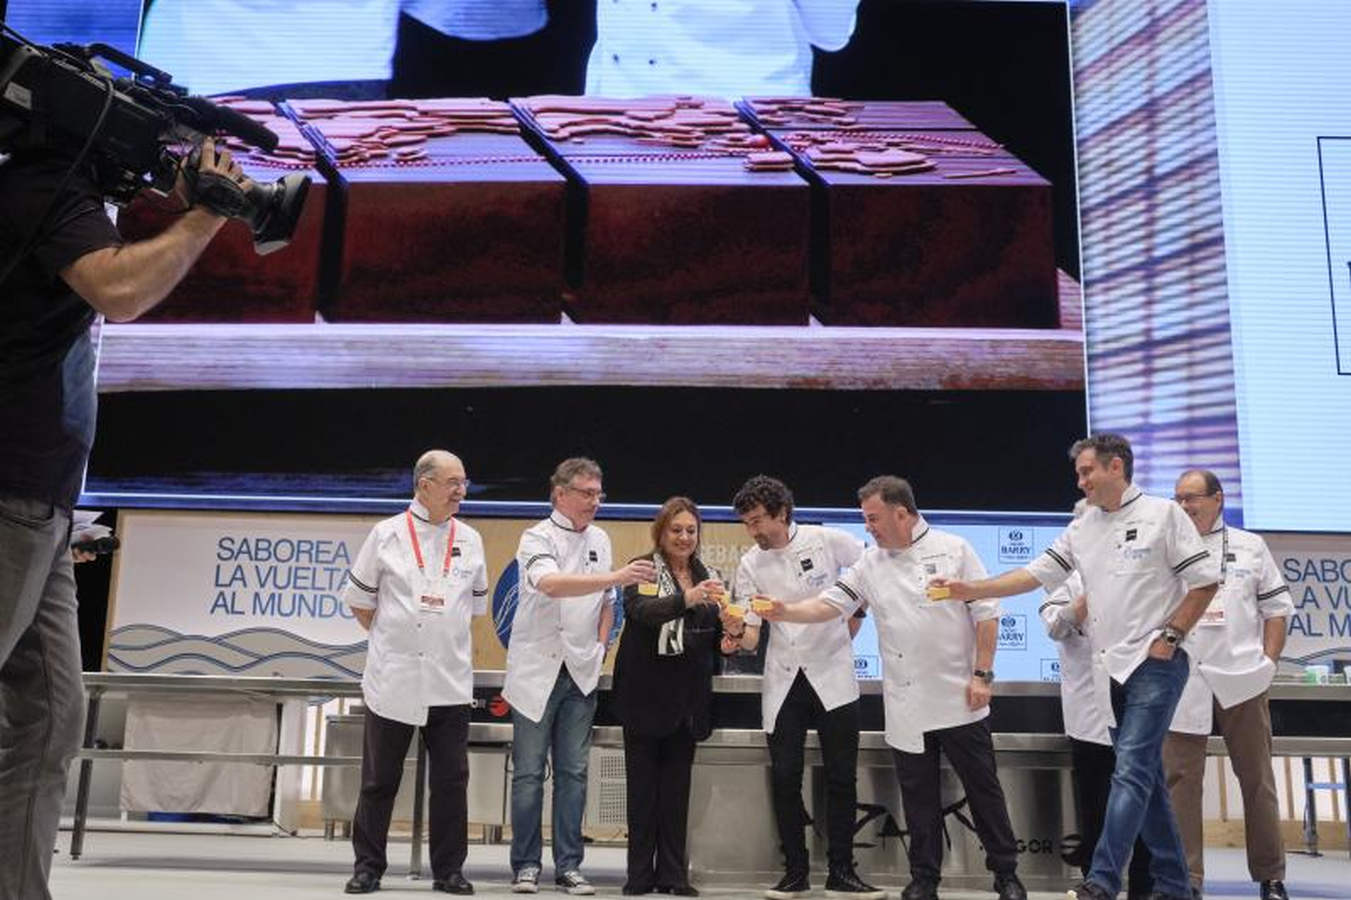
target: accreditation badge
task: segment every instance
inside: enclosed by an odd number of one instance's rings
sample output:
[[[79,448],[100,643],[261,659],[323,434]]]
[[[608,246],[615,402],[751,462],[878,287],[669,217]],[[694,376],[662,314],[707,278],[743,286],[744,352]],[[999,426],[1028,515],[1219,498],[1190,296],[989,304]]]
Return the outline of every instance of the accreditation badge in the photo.
[[[1217,591],[1196,625],[1204,627],[1222,627],[1225,623],[1225,611],[1222,592]]]
[[[428,579],[425,587],[418,599],[419,610],[424,613],[440,614],[446,611],[447,586],[444,579]]]

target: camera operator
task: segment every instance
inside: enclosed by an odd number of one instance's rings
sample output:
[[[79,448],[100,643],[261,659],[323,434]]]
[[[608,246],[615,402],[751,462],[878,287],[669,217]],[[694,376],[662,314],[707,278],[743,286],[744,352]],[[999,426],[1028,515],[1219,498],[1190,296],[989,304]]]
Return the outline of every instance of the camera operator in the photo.
[[[80,744],[84,706],[70,535],[72,514],[94,434],[96,399],[91,323],[98,312],[115,321],[130,321],[155,306],[175,287],[224,223],[226,218],[195,204],[156,238],[125,243],[107,215],[92,165],[72,170],[72,159],[59,153],[24,151],[0,164],[0,274],[0,350],[0,493],[0,735],[0,847],[7,848],[0,863],[0,900],[48,898],[47,880],[69,763]],[[197,172],[248,182],[228,151],[204,141]]]

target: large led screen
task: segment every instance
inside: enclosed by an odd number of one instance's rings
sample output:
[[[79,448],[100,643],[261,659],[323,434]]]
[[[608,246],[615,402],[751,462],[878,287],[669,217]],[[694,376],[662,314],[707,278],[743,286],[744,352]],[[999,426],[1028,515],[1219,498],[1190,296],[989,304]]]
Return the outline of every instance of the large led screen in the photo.
[[[408,462],[428,446],[449,446],[467,460],[476,501],[537,499],[555,461],[579,453],[601,460],[612,499],[650,503],[674,492],[724,504],[745,477],[763,470],[785,477],[805,504],[850,507],[855,486],[881,471],[909,476],[932,508],[1065,511],[1075,498],[1065,448],[1087,430],[1067,5],[1062,2],[957,2],[674,0],[659,2],[362,2],[192,3],[152,0],[142,9],[96,11],[71,2],[65,20],[46,11],[33,40],[89,39],[133,26],[140,58],[278,131],[282,142],[272,154],[231,142],[248,173],[261,184],[304,173],[314,185],[289,247],[258,257],[243,223],[229,223],[173,296],[142,320],[101,329],[99,433],[86,480],[86,501],[111,505],[320,505],[406,495]],[[174,211],[142,197],[121,213],[118,226],[132,239],[169,227]],[[15,24],[32,3],[9,3]]]

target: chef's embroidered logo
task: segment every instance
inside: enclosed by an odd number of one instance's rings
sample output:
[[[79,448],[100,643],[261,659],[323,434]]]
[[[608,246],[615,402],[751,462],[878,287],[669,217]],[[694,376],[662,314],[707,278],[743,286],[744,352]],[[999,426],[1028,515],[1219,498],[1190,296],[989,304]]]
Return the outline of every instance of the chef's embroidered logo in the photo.
[[[801,571],[806,572],[811,571],[814,567],[813,561],[809,558],[804,558],[800,560]]]
[[[451,552],[451,557],[457,557],[461,556],[461,548],[458,546],[453,546]]]
[[[588,558],[590,562],[598,562],[598,556],[597,551],[591,549],[588,553]]]
[[[928,574],[931,575],[937,574],[938,569],[936,563],[928,562],[923,564],[927,575]]]
[[[1132,528],[1127,530],[1124,537],[1125,541],[1131,541],[1136,540],[1138,533],[1138,529]]]

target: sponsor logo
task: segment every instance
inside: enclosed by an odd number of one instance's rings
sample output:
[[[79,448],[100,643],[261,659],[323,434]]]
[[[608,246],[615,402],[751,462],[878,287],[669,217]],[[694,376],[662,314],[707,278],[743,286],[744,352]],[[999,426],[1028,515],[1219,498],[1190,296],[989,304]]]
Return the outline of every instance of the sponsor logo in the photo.
[[[1061,679],[1061,671],[1059,659],[1054,659],[1044,658],[1040,660],[1040,673],[1042,682],[1059,682]]]
[[[1033,557],[1032,529],[1024,527],[1000,527],[998,531],[998,561],[1002,564],[1019,564],[1031,561]]]
[[[1026,624],[1027,618],[1025,614],[1005,614],[999,620],[997,649],[1002,650],[1026,650],[1028,637]]]
[[[855,671],[856,677],[871,678],[877,678],[881,677],[880,666],[880,661],[877,656],[869,655],[856,655],[854,661]]]
[[[519,585],[519,571],[517,561],[513,558],[504,569],[498,579],[493,592],[492,607],[494,629],[503,647],[508,647],[518,601]]]

